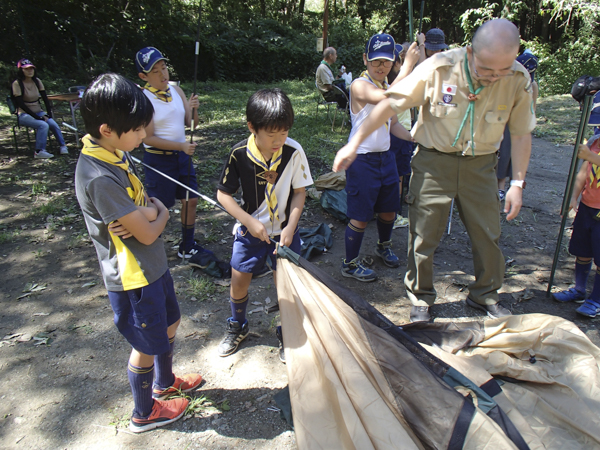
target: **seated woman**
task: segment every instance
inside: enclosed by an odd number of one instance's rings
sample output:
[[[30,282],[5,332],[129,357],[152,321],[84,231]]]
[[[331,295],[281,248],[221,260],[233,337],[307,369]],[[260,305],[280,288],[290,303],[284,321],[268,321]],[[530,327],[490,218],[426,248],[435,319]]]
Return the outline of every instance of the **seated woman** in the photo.
[[[21,59],[17,64],[18,71],[17,78],[12,85],[12,91],[14,100],[17,107],[18,120],[21,125],[32,128],[36,130],[36,143],[34,157],[43,159],[52,158],[54,155],[46,151],[47,138],[49,129],[54,134],[60,145],[60,154],[64,155],[68,154],[68,150],[58,124],[52,118],[52,110],[44,87],[40,79],[36,77],[35,67],[28,59]],[[41,96],[48,112],[42,110],[39,100]]]

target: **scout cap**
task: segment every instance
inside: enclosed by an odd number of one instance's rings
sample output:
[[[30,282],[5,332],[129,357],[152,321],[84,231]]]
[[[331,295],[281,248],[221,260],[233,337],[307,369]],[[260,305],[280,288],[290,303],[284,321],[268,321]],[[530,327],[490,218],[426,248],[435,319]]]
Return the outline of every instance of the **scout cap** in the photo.
[[[136,69],[138,73],[149,73],[157,62],[163,60],[168,60],[162,54],[159,50],[153,47],[145,47],[137,52],[135,60]]]
[[[365,50],[367,61],[372,61],[376,59],[386,59],[391,61],[395,61],[395,55],[396,51],[394,38],[387,34],[377,34],[372,36],[367,43]]]
[[[441,29],[437,28],[433,28],[426,32],[425,39],[425,48],[431,51],[435,51],[447,49],[448,45],[445,42],[445,37],[444,33]]]

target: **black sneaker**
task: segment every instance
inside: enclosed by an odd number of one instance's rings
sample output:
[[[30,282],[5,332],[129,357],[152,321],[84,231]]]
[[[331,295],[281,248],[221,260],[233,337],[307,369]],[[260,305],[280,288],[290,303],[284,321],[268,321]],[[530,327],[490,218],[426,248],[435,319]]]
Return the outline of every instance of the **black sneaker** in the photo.
[[[191,266],[198,267],[202,269],[207,268],[211,262],[217,260],[217,259],[213,252],[209,251],[194,243],[193,247],[189,250],[185,252],[185,258]],[[178,255],[179,259],[184,257],[183,248],[183,244],[179,245]]]
[[[219,343],[218,352],[219,356],[224,357],[231,355],[237,350],[239,345],[249,334],[249,325],[247,319],[243,326],[240,325],[238,321],[233,321],[231,317],[227,319],[226,333],[220,344]]]
[[[431,322],[431,316],[429,312],[429,306],[412,306],[410,314],[410,323],[421,322]]]
[[[466,299],[466,304],[471,307],[481,310],[487,313],[488,316],[492,318],[497,318],[509,316],[513,314],[499,302],[495,304],[486,305],[482,305],[475,302],[468,297]]]
[[[279,341],[279,358],[281,362],[286,363],[285,352],[283,341],[282,331],[281,326],[277,326],[276,331],[276,335]]]

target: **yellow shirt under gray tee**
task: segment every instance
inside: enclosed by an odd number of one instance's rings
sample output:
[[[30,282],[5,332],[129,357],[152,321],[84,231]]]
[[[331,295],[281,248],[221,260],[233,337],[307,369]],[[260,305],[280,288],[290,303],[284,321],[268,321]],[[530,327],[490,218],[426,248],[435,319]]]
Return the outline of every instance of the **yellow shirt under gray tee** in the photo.
[[[529,135],[535,125],[530,78],[526,70],[518,63],[513,63],[514,76],[504,77],[481,90],[476,101],[473,127],[474,145],[472,145],[470,123],[468,118],[460,136],[456,138],[469,104],[468,96],[470,92],[464,65],[466,47],[438,54],[419,65],[412,74],[386,92],[396,114],[409,107],[421,106],[418,120],[411,133],[419,145],[411,163],[412,173],[408,197],[409,209],[409,237],[408,268],[405,280],[408,295],[414,306],[430,306],[435,302],[436,292],[433,286],[433,256],[445,229],[452,199],[456,199],[456,204],[471,241],[476,281],[469,286],[469,298],[480,304],[495,304],[498,300],[497,290],[501,287],[504,275],[504,259],[498,244],[501,230],[495,168],[497,161],[496,152],[500,144],[506,123],[513,136]]]

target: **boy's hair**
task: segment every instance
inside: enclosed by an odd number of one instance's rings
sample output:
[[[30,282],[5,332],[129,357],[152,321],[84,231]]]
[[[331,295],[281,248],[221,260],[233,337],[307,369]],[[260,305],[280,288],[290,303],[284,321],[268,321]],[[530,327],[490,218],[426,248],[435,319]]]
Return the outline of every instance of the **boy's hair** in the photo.
[[[263,89],[252,94],[248,101],[246,111],[247,120],[257,132],[262,128],[269,131],[284,130],[288,130],[292,127],[294,120],[294,112],[290,101],[286,94],[279,88],[273,88],[271,89]]]
[[[120,75],[112,73],[107,73],[96,78],[85,91],[80,105],[80,109],[86,132],[96,139],[102,138],[99,131],[100,125],[105,124],[120,137],[124,133],[149,125],[154,115],[154,109],[151,103],[142,91],[137,85]]]

